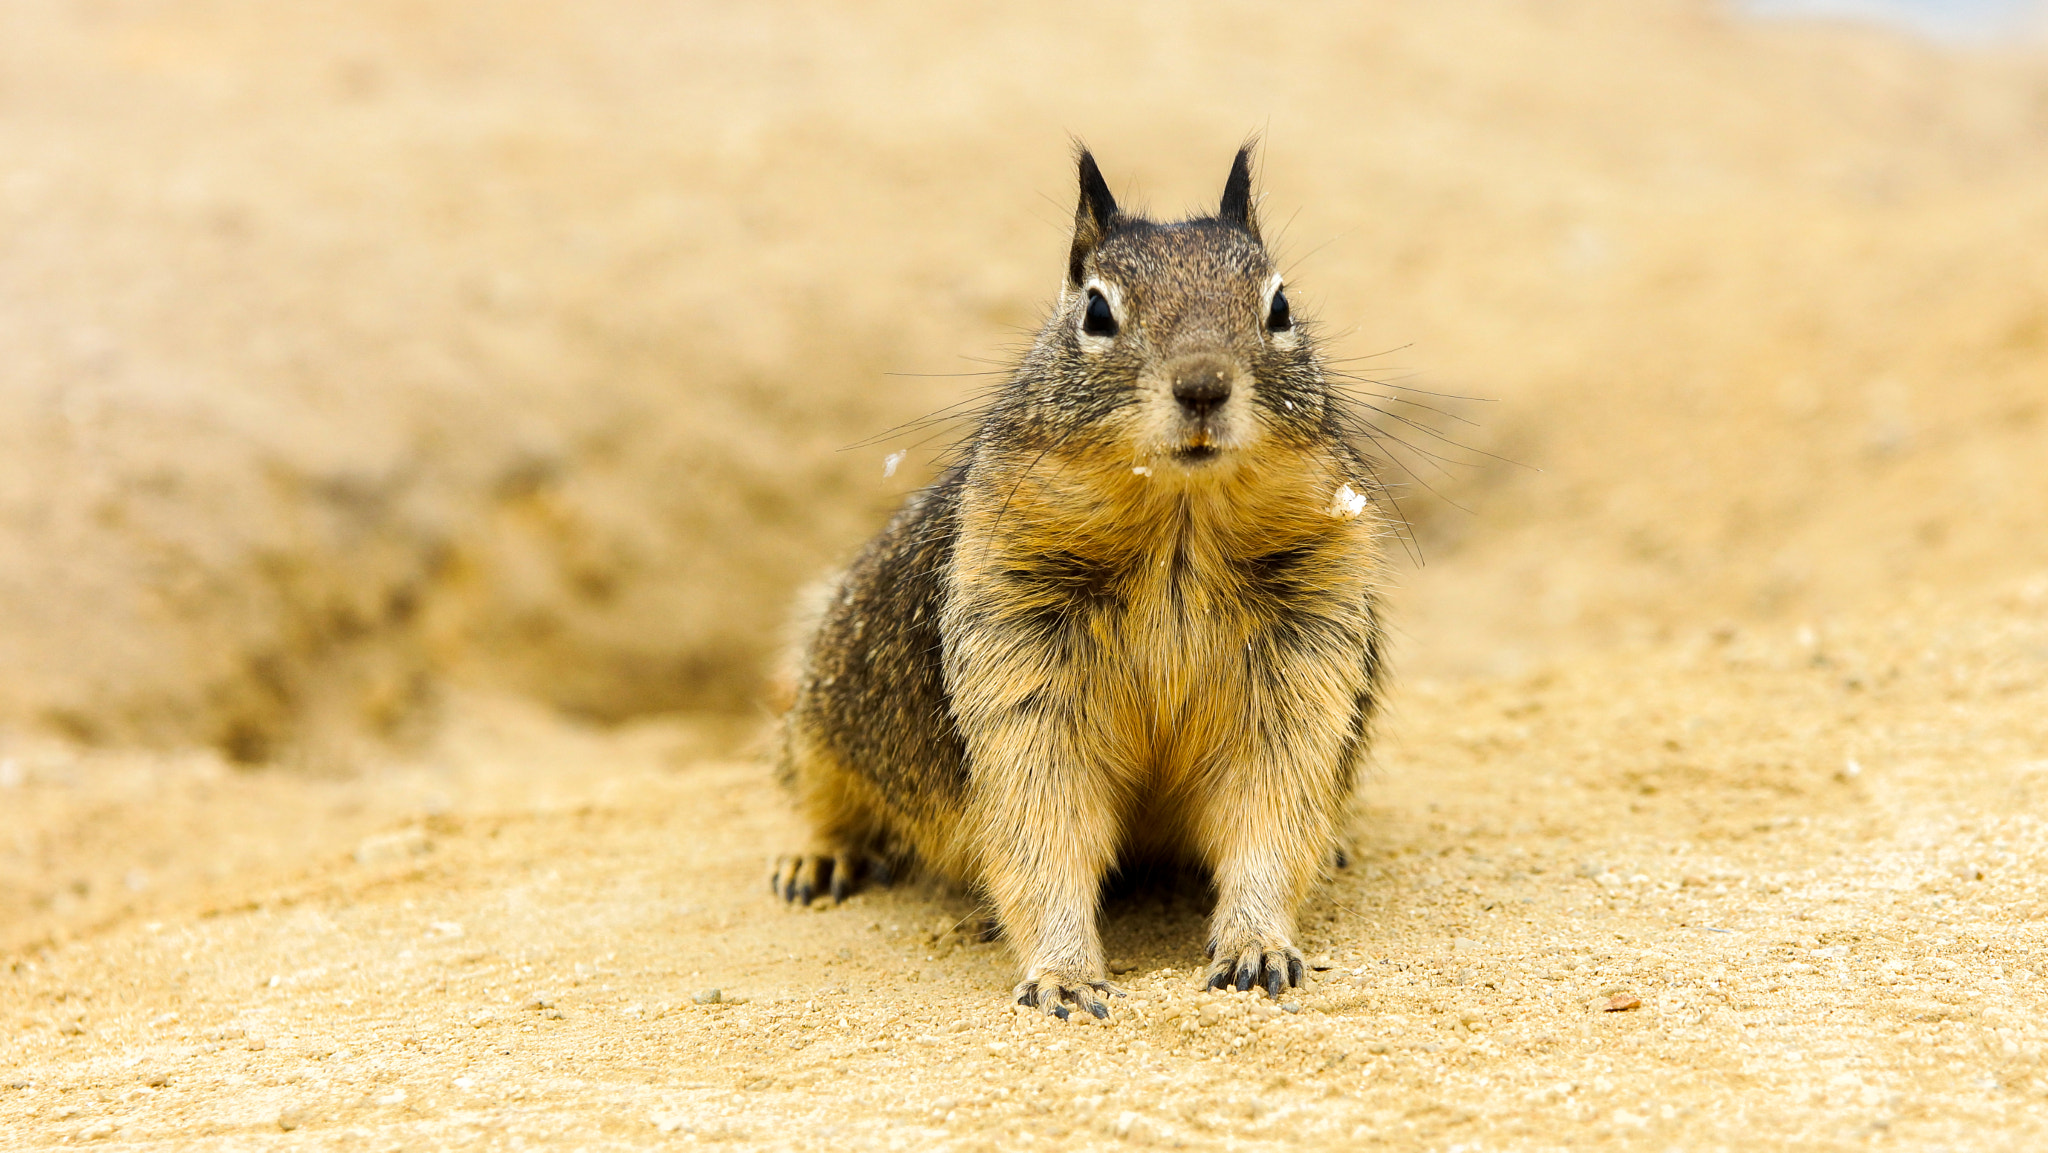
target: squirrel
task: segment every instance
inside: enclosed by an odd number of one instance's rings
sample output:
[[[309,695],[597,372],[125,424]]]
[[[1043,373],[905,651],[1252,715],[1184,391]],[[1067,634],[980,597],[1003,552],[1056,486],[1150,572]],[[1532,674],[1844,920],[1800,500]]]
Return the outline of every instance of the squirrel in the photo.
[[[1205,987],[1281,993],[1304,982],[1304,961],[1294,942],[1297,908],[1334,858],[1383,688],[1382,539],[1392,522],[1369,460],[1348,437],[1357,419],[1327,378],[1310,323],[1295,313],[1255,219],[1251,142],[1236,152],[1216,214],[1163,223],[1120,210],[1091,153],[1076,145],[1080,194],[1062,290],[1037,336],[942,475],[914,495],[811,607],[813,633],[798,661],[777,770],[810,825],[810,845],[773,862],[771,888],[785,902],[837,899],[912,862],[980,893],[1024,965],[1016,1001],[1064,1019],[1075,1009],[1105,1019],[1112,995],[1096,921],[1102,885],[1115,870],[1141,859],[1205,866],[1216,890]]]

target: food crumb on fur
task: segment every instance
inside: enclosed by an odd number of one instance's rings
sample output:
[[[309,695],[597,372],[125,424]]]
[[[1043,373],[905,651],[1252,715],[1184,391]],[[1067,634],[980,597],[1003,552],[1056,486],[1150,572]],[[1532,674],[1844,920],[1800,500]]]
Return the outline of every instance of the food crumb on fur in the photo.
[[[1356,519],[1364,512],[1368,504],[1368,498],[1357,492],[1347,483],[1339,487],[1333,497],[1329,510],[1331,516],[1340,519]]]

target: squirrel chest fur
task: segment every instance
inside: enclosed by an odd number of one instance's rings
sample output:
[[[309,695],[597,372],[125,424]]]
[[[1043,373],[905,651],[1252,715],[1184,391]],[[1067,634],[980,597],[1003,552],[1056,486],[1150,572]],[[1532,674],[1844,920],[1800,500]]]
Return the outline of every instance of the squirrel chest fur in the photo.
[[[1335,850],[1379,695],[1382,644],[1377,595],[1383,520],[1367,463],[1350,445],[1351,414],[1328,382],[1307,325],[1294,314],[1256,228],[1248,147],[1236,156],[1217,215],[1161,225],[1120,211],[1090,155],[1080,154],[1081,194],[1065,285],[1051,316],[947,474],[913,498],[843,574],[820,608],[785,724],[782,770],[811,825],[812,844],[777,861],[772,884],[785,900],[837,897],[905,857],[978,890],[1024,962],[1017,999],[1063,1017],[1074,1007],[1105,1016],[1108,985],[1096,922],[1101,883],[1122,862],[1141,857],[1193,861],[1215,878],[1208,983],[1278,993],[1302,981],[1295,912]]]

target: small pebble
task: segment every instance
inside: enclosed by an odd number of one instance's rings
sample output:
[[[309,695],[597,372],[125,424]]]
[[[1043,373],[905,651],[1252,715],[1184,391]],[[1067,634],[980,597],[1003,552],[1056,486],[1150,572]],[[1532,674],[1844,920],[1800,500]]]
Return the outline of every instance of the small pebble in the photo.
[[[525,1003],[524,1008],[531,1010],[545,1010],[554,1008],[554,1002],[548,997],[535,996]]]
[[[57,1030],[61,1035],[72,1036],[82,1035],[84,1031],[82,1023],[75,1021],[67,1021],[58,1025]]]
[[[6,1088],[14,1090],[19,1090],[28,1088],[30,1083],[27,1080],[19,1079],[10,1080],[5,1083]]]
[[[150,1087],[159,1088],[167,1086],[171,1080],[167,1072],[159,1071],[146,1075],[143,1079],[143,1085]]]
[[[719,1004],[723,999],[722,990],[718,988],[710,988],[695,993],[692,999],[694,1003],[701,1005]]]
[[[1160,1134],[1152,1122],[1137,1113],[1128,1111],[1119,1114],[1112,1126],[1112,1130],[1118,1137],[1142,1144],[1152,1144],[1158,1141]]]
[[[480,1028],[496,1020],[496,1014],[486,1010],[472,1015],[467,1021],[471,1028]]]
[[[267,1042],[262,1038],[249,1038],[246,1043],[246,1048],[251,1051],[261,1051],[267,1049]]]
[[[1289,1013],[1300,1013],[1302,1006],[1298,1003],[1288,1002],[1290,1003],[1284,1003],[1279,1006],[1282,1012]]]
[[[355,862],[362,865],[375,865],[386,864],[425,854],[432,849],[424,829],[411,828],[369,836],[359,843],[352,854]]]
[[[292,1131],[298,1129],[307,1122],[308,1116],[305,1109],[298,1107],[288,1107],[279,1112],[276,1122],[279,1129],[285,1131]]]

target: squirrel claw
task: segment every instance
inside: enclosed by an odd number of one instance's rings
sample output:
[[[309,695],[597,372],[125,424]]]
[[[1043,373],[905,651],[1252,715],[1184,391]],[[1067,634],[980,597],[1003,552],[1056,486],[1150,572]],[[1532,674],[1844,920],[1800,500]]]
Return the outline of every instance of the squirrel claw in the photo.
[[[821,896],[829,894],[834,904],[844,900],[857,883],[855,864],[849,856],[818,853],[799,853],[778,857],[771,875],[771,891],[786,903],[808,905]]]
[[[868,884],[886,887],[893,881],[893,868],[885,858],[848,851],[815,851],[782,855],[776,859],[771,873],[770,888],[774,895],[787,903],[808,905],[827,896],[833,904],[839,904]]]
[[[1203,983],[1207,989],[1246,991],[1257,988],[1276,1000],[1288,989],[1301,986],[1305,976],[1305,965],[1298,951],[1290,945],[1264,945],[1254,942],[1237,951],[1219,950],[1219,958],[1211,967]]]
[[[1036,1008],[1063,1021],[1071,1018],[1073,1008],[1083,1009],[1096,1020],[1107,1020],[1110,1012],[1104,996],[1125,996],[1123,991],[1105,980],[1067,976],[1054,973],[1047,973],[1019,984],[1014,991],[1018,1004]]]

